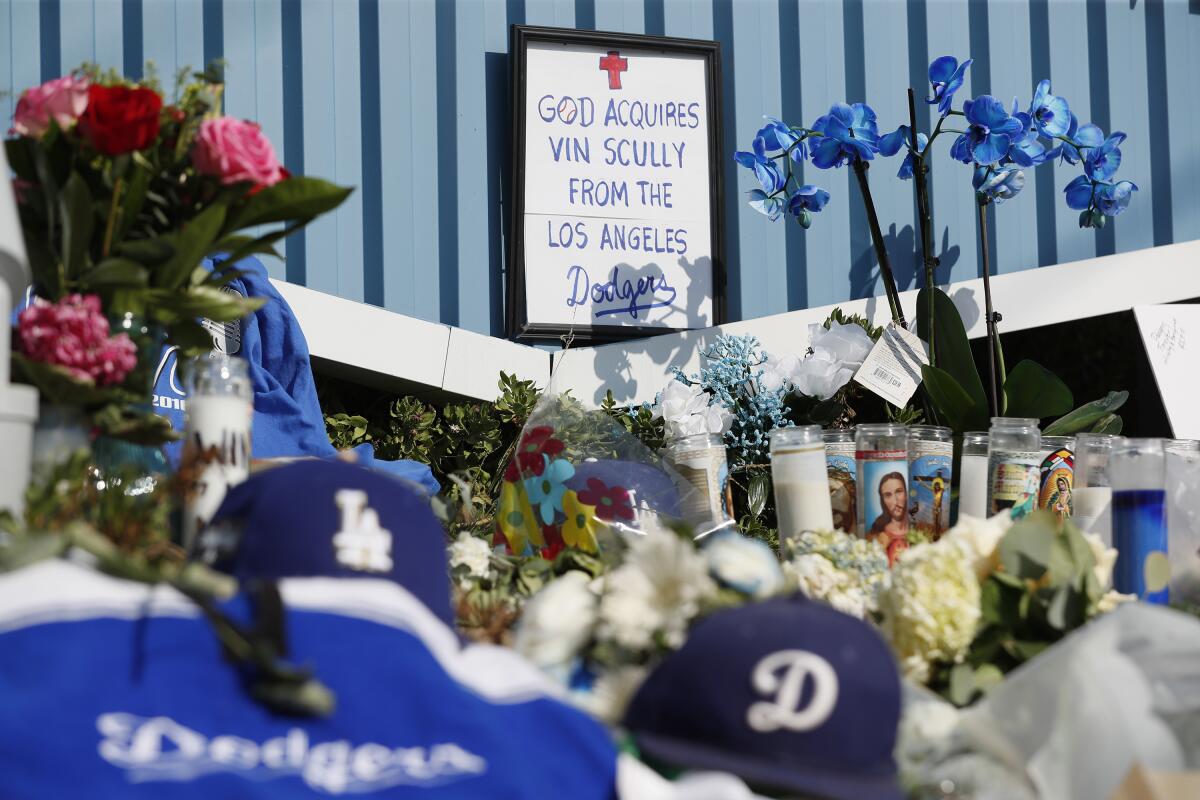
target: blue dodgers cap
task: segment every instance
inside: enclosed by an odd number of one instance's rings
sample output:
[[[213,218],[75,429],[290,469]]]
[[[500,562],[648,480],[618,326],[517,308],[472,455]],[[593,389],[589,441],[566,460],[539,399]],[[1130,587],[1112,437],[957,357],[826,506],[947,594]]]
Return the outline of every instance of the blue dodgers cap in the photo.
[[[243,580],[317,576],[385,578],[401,585],[448,625],[453,623],[445,535],[425,496],[412,484],[348,463],[332,460],[304,460],[262,471],[230,490],[207,529],[200,535],[197,549],[203,559]]]
[[[729,772],[762,790],[799,793],[831,800],[901,800],[893,756],[901,705],[901,686],[896,664],[885,642],[869,624],[796,594],[719,612],[697,623],[682,648],[668,656],[645,681],[628,707],[624,722],[644,756],[678,767]]]

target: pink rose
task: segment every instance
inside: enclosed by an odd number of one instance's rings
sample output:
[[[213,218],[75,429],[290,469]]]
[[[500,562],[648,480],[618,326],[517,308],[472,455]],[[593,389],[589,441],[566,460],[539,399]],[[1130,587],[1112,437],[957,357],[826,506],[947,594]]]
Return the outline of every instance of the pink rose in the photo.
[[[110,337],[110,324],[101,312],[99,296],[71,294],[54,304],[38,298],[18,316],[18,332],[22,351],[30,360],[62,366],[78,379],[102,386],[119,384],[137,364],[137,346],[125,332]]]
[[[48,131],[52,120],[61,129],[65,130],[71,127],[87,107],[89,84],[86,79],[69,75],[64,77],[52,80],[23,92],[17,104],[13,119],[13,130],[18,134],[35,138],[40,137]]]
[[[198,172],[219,178],[223,185],[248,182],[258,187],[271,186],[286,177],[272,146],[257,124],[228,117],[204,120],[197,134],[192,151],[193,162]]]

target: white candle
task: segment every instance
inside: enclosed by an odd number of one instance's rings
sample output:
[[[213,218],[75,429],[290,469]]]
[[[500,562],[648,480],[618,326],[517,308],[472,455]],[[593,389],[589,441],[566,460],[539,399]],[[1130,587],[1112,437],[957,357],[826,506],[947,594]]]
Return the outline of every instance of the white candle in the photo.
[[[777,429],[771,435],[772,476],[779,534],[782,540],[810,530],[833,530],[833,524],[824,440],[819,425]]]

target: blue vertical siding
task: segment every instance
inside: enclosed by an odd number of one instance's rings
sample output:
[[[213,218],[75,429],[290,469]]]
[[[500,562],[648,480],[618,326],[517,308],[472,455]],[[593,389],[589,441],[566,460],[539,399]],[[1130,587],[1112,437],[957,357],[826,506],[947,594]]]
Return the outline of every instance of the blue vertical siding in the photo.
[[[882,292],[857,189],[849,170],[805,170],[804,179],[828,188],[834,198],[809,231],[763,219],[743,203],[752,180],[729,157],[734,149],[746,148],[765,114],[810,124],[834,102],[866,100],[876,108],[882,132],[907,121],[905,89],[914,83],[922,100],[927,61],[943,53],[978,59],[961,94],[989,93],[1027,103],[1037,80],[1046,76],[1081,119],[1128,132],[1121,174],[1141,187],[1129,211],[1103,232],[1080,231],[1061,191],[1078,169],[1054,164],[1028,173],[1025,193],[993,214],[994,270],[1003,273],[1200,237],[1200,88],[1200,17],[1186,0],[1113,0],[1100,5],[1079,0],[641,0],[396,0],[1,0],[0,111],[9,119],[19,91],[89,60],[135,76],[152,60],[169,94],[178,68],[219,56],[227,60],[226,112],[258,121],[290,167],[360,187],[343,208],[282,247],[288,263],[268,263],[271,274],[400,312],[488,333],[501,333],[510,168],[508,25],[518,23],[718,39],[723,46],[725,151],[717,156],[726,176],[730,315],[746,318]],[[940,280],[969,278],[980,273],[969,171],[946,155],[953,134],[936,144],[931,185]],[[881,159],[870,169],[871,183],[901,288],[920,283],[911,186],[894,178],[899,159]],[[935,121],[919,102],[922,129]]]

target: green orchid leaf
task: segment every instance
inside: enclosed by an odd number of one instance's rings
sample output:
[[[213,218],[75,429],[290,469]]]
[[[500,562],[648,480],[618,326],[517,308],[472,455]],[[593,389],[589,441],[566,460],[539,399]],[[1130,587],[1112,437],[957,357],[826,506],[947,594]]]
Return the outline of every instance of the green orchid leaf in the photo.
[[[1004,393],[1007,400],[1006,415],[1013,417],[1044,418],[1067,413],[1073,406],[1074,401],[1070,390],[1064,382],[1044,367],[1030,360],[1023,360],[1012,370],[1004,384]]]
[[[951,298],[939,289],[924,288],[918,293],[917,306],[918,325],[924,324],[927,319],[930,300],[932,295],[935,318],[934,327],[934,340],[937,368],[942,369],[955,379],[975,407],[986,410],[988,406],[983,384],[975,364],[964,324],[958,311]],[[925,333],[922,338],[928,339]]]
[[[1126,391],[1111,392],[1104,398],[1092,401],[1074,410],[1051,423],[1044,429],[1043,434],[1055,436],[1069,435],[1093,429],[1092,426],[1110,416],[1126,402],[1130,393]]]
[[[1092,432],[1101,434],[1118,435],[1123,431],[1123,420],[1121,416],[1114,414],[1110,414],[1099,421],[1092,427]]]
[[[67,278],[71,279],[81,274],[88,263],[88,254],[93,229],[94,219],[91,194],[85,181],[76,172],[72,172],[58,198],[59,210],[62,221],[61,246],[61,254]]]
[[[939,413],[940,417],[953,429],[957,431],[967,430],[966,425],[978,416],[979,408],[957,380],[948,372],[942,368],[922,365],[923,383]]]
[[[231,216],[226,227],[227,232],[233,232],[257,225],[288,221],[305,218],[312,219],[337,207],[349,196],[353,189],[339,186],[319,179],[301,176],[293,176],[250,196]]]

